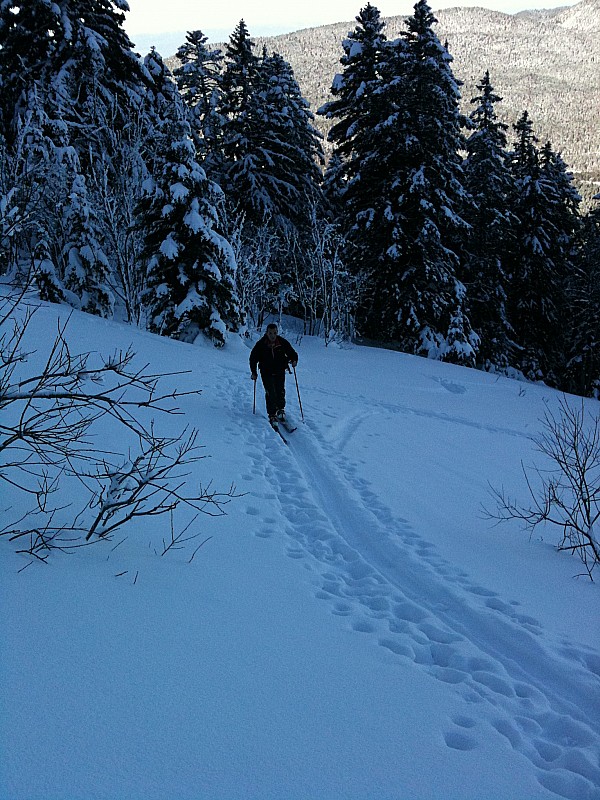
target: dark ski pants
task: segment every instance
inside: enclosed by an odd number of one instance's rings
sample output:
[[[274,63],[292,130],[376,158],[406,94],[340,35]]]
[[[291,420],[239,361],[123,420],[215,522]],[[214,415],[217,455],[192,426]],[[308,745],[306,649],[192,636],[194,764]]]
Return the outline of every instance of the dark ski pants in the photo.
[[[265,391],[266,406],[269,417],[274,416],[277,411],[285,408],[285,373],[270,375],[261,374],[261,377]]]

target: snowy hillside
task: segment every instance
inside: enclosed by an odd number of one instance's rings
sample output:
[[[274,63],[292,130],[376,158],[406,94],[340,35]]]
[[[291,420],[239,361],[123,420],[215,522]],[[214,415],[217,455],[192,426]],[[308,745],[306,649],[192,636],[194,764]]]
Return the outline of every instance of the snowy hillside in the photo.
[[[207,457],[196,464],[191,479],[226,490],[233,481],[240,496],[228,503],[226,516],[197,520],[206,541],[191,563],[189,550],[156,555],[157,542],[168,535],[168,518],[131,524],[126,542],[116,549],[104,543],[30,567],[0,538],[1,661],[0,800],[551,800],[600,799],[600,599],[598,584],[578,577],[580,562],[556,551],[557,535],[550,530],[530,540],[517,524],[493,527],[483,517],[481,504],[491,506],[488,483],[526,500],[520,464],[537,459],[531,441],[546,406],[556,408],[560,396],[548,389],[388,351],[356,347],[334,348],[284,330],[300,354],[298,376],[306,423],[300,422],[294,378],[288,378],[288,410],[300,424],[286,447],[267,424],[260,384],[254,417],[247,344],[232,337],[224,350],[161,339],[119,324],[75,313],[67,330],[74,349],[109,352],[130,346],[156,371],[190,370],[176,379],[179,389],[199,387],[203,394],[182,400],[183,416],[157,420],[162,431],[197,425]],[[59,308],[42,305],[29,331],[38,348],[53,339]],[[115,432],[98,431],[109,442]]]

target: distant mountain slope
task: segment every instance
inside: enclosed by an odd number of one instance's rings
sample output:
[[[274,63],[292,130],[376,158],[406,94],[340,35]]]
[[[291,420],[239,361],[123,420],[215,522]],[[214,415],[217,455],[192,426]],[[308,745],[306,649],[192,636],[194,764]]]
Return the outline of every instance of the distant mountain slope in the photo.
[[[561,9],[522,12],[512,15],[480,8],[453,8],[435,12],[439,22],[435,30],[442,41],[448,41],[455,75],[464,82],[463,91],[464,109],[467,113],[472,107],[469,101],[476,93],[476,86],[487,68],[497,92],[505,99],[496,107],[503,120],[512,126],[524,109],[528,109],[541,143],[550,140],[576,174],[578,183],[586,195],[599,191],[592,181],[600,181],[600,0],[582,0],[578,5]],[[299,83],[314,111],[327,100],[333,76],[340,70],[341,41],[354,26],[354,22],[348,21],[272,37],[255,37],[258,53],[265,44],[269,51],[276,50],[292,64]],[[404,28],[404,16],[386,18],[386,36],[394,39]],[[326,132],[327,122],[317,117],[317,127]]]

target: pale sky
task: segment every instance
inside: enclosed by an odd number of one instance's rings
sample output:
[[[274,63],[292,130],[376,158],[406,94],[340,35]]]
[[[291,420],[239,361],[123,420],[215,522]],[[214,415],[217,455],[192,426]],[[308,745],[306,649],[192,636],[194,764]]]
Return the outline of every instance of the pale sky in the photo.
[[[227,38],[241,18],[245,20],[251,35],[266,35],[291,31],[333,23],[353,20],[368,0],[210,0],[128,0],[131,10],[126,16],[125,28],[132,39],[142,34],[158,34],[201,29],[209,38],[214,40],[213,32],[218,34],[217,39],[226,33]],[[576,0],[484,0],[429,0],[433,10],[455,6],[480,6],[510,13],[525,9],[572,5]],[[412,13],[415,0],[371,0],[384,16],[406,15]]]

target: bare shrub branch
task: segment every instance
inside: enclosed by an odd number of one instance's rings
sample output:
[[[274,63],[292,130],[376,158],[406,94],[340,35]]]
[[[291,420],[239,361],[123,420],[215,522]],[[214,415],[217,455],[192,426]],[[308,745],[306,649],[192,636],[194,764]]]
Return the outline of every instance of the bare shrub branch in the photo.
[[[43,360],[37,351],[26,349],[25,339],[35,311],[21,309],[22,293],[6,298],[0,305],[0,482],[18,498],[19,518],[6,523],[10,509],[3,510],[0,537],[15,543],[17,550],[45,563],[53,550],[68,553],[95,542],[112,541],[115,533],[124,526],[142,518],[171,514],[171,542],[163,552],[180,548],[201,534],[189,531],[199,514],[218,516],[224,514],[224,507],[235,495],[235,486],[223,493],[206,486],[190,487],[191,466],[205,457],[198,442],[198,431],[185,429],[173,437],[162,437],[156,433],[153,418],[157,412],[170,415],[181,413],[176,403],[184,396],[201,394],[198,390],[162,392],[161,381],[184,373],[153,374],[147,364],[137,368],[133,350],[119,351],[106,358],[96,353],[73,353],[65,332],[70,320],[60,324]],[[101,421],[125,432],[132,446],[126,456],[100,446],[96,442]],[[174,531],[173,512],[182,505],[195,515],[180,533]],[[39,361],[37,369],[30,364]]]
[[[542,431],[534,440],[538,451],[549,465],[543,469],[539,467],[522,468],[531,503],[524,507],[507,496],[503,490],[491,489],[498,509],[493,513],[487,512],[489,516],[500,521],[519,519],[531,532],[543,523],[559,528],[561,538],[557,549],[575,554],[581,559],[590,580],[594,569],[600,561],[600,413],[586,412],[584,400],[577,406],[573,406],[563,397],[556,414],[548,410],[542,421]]]

